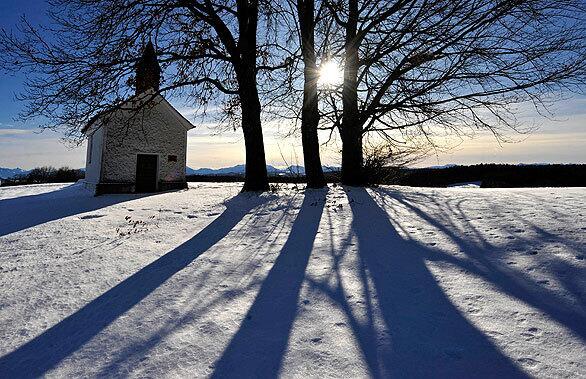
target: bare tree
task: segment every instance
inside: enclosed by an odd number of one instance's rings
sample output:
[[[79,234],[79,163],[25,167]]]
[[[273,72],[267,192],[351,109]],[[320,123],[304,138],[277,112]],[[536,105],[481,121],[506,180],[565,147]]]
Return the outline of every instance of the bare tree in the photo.
[[[316,25],[315,4],[315,0],[297,0],[296,5],[298,21],[299,21],[299,36],[304,66],[304,78],[303,101],[301,113],[301,124],[302,140],[305,169],[308,187],[313,188],[322,188],[326,183],[321,163],[319,147],[318,130],[320,117],[318,99],[318,71],[315,42],[315,31]]]
[[[147,38],[152,37],[164,74],[159,91],[184,99],[198,108],[205,117],[212,117],[235,126],[240,121],[244,136],[246,155],[246,174],[244,190],[268,190],[268,182],[261,119],[261,100],[276,84],[272,73],[289,66],[291,53],[280,46],[273,33],[277,26],[271,20],[271,3],[254,0],[163,0],[129,2],[114,0],[51,0],[51,24],[35,27],[23,19],[17,32],[10,32],[3,30],[0,35],[0,68],[25,71],[29,73],[25,91],[19,97],[28,104],[21,117],[27,119],[38,117],[48,120],[44,127],[55,128],[60,127],[72,138],[79,138],[81,128],[97,113],[114,109],[130,96],[134,65]]]
[[[318,85],[319,75],[318,60],[323,46],[319,45],[323,39],[316,44],[316,36],[320,22],[319,14],[323,2],[312,0],[275,0],[270,3],[274,6],[272,12],[276,17],[280,25],[277,32],[282,36],[278,41],[290,51],[290,66],[279,73],[282,86],[271,94],[271,107],[269,111],[272,115],[280,120],[286,120],[292,123],[288,136],[295,135],[300,129],[303,151],[306,179],[308,188],[321,188],[326,184],[321,163],[318,134],[318,129],[320,118]]]
[[[326,0],[330,16],[337,22],[339,34],[332,41],[332,49],[341,56],[344,66],[344,83],[339,98],[331,97],[328,120],[339,129],[342,141],[342,179],[345,184],[358,185],[363,183],[363,137],[374,135],[391,144],[401,144],[400,133],[409,133],[431,140],[436,130],[463,133],[467,127],[488,130],[500,139],[502,130],[517,130],[518,125],[514,110],[515,105],[530,103],[542,112],[549,99],[573,91],[583,91],[586,63],[585,4],[579,0],[516,0],[508,1],[486,0],[398,0],[394,1]]]

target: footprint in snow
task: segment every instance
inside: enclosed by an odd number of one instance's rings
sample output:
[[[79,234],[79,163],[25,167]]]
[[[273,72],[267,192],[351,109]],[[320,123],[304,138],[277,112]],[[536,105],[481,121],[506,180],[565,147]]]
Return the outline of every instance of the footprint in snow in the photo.
[[[80,219],[84,220],[88,219],[92,219],[104,217],[106,215],[100,214],[92,214],[94,215],[89,215],[81,216]]]
[[[536,333],[538,329],[536,328],[531,328],[527,330],[529,331],[521,332],[520,335],[523,336],[526,341],[530,341],[536,338],[537,337],[537,333]]]
[[[479,314],[481,311],[481,309],[473,306],[471,308],[470,306],[467,310],[468,313],[474,315]]]
[[[539,330],[537,327],[530,327],[532,328],[528,328],[528,331],[532,333],[536,333],[540,331]]]
[[[516,360],[523,365],[531,367],[535,367],[539,362],[539,361],[526,357],[522,357],[524,358],[520,358]]]

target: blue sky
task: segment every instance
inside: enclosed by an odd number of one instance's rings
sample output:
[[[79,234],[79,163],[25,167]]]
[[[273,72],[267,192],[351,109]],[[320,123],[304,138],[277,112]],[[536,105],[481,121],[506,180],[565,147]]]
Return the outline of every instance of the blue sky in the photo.
[[[509,135],[516,142],[500,145],[490,135],[480,134],[473,139],[461,141],[449,140],[450,150],[432,155],[417,164],[423,166],[448,164],[503,163],[586,163],[586,98],[575,97],[557,103],[554,109],[554,119],[544,119],[531,112],[524,112],[523,119],[532,124],[537,122],[539,129],[528,135]],[[21,167],[26,169],[43,165],[81,167],[85,165],[85,145],[75,148],[63,144],[58,133],[50,131],[41,132],[35,122],[21,123],[14,120],[22,106],[14,98],[14,94],[22,90],[23,77],[17,74],[8,76],[0,73],[0,167]],[[244,163],[244,148],[241,131],[218,134],[217,130],[205,125],[197,125],[188,135],[188,165],[193,168],[204,167],[223,167]],[[299,137],[283,137],[289,130],[289,126],[272,123],[265,126],[265,140],[268,163],[278,166],[300,163],[302,155]],[[44,21],[44,2],[39,0],[24,1],[0,0],[0,27],[10,29],[15,26],[20,15],[24,14],[35,23]],[[336,142],[322,149],[324,164],[338,165],[340,144]],[[179,110],[187,117],[193,120],[192,111],[189,107],[181,106]]]

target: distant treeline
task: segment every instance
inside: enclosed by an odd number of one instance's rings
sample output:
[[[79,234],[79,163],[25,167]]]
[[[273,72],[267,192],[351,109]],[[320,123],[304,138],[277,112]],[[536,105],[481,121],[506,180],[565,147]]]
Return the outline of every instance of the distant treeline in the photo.
[[[389,184],[411,186],[434,187],[445,187],[456,184],[463,183],[480,182],[480,186],[485,188],[526,187],[586,187],[586,164],[579,164],[523,165],[495,164],[480,164],[468,166],[455,166],[443,168],[408,168],[386,167],[372,173],[368,181],[374,184]],[[187,180],[193,182],[238,182],[243,181],[243,175],[188,175]],[[270,176],[269,181],[277,183],[302,183],[306,180],[303,175],[295,176]],[[329,183],[336,183],[340,181],[340,172],[331,172],[326,174],[326,178]]]
[[[586,165],[582,164],[562,165],[558,164],[546,165],[518,165],[496,164],[481,164],[469,166],[456,166],[438,169],[431,168],[417,169],[401,169],[397,175],[391,175],[390,184],[395,184],[411,186],[442,187],[460,183],[480,182],[481,187],[490,188],[513,187],[581,187],[586,186]]]
[[[407,168],[385,167],[376,172],[372,172],[368,182],[375,184],[389,184],[411,186],[434,187],[445,187],[456,184],[463,183],[479,182],[481,187],[491,188],[506,187],[586,187],[586,164],[517,165],[497,164],[480,164],[468,166],[455,166],[443,168]],[[84,171],[67,167],[56,168],[48,166],[36,168],[24,175],[2,180],[1,186],[29,184],[74,182],[84,178]],[[245,179],[243,175],[187,175],[187,182],[241,182]],[[306,178],[302,175],[276,175],[268,177],[271,183],[304,183]],[[340,172],[329,172],[324,174],[329,183],[340,183]]]
[[[83,170],[66,167],[57,168],[49,166],[35,168],[23,175],[21,175],[11,178],[1,180],[1,185],[4,186],[46,183],[61,183],[74,182],[84,178],[85,175]]]

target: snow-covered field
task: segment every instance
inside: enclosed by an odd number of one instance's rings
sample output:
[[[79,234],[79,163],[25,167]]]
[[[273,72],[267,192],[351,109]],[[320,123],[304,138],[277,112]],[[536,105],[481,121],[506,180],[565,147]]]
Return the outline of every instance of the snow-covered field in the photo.
[[[516,377],[586,377],[586,189],[496,189],[464,188],[430,189],[399,187],[368,189],[334,187],[319,191],[298,191],[288,186],[273,194],[239,194],[240,184],[191,184],[189,190],[151,195],[113,195],[94,198],[78,185],[46,185],[0,188],[0,377],[92,377],[96,376],[167,377]]]

